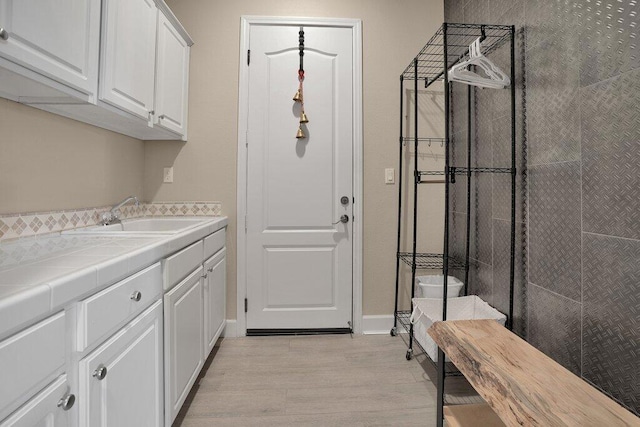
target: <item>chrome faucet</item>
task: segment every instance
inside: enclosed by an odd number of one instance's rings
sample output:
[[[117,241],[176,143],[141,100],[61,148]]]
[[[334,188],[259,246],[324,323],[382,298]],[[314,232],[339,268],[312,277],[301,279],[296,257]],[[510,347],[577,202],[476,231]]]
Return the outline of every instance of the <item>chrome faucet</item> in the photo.
[[[120,217],[121,211],[120,213],[120,208],[130,201],[134,201],[136,207],[140,205],[139,199],[135,196],[129,196],[119,203],[113,206],[109,212],[103,212],[102,217],[102,222],[101,220],[102,225],[108,225],[116,223],[121,223]]]

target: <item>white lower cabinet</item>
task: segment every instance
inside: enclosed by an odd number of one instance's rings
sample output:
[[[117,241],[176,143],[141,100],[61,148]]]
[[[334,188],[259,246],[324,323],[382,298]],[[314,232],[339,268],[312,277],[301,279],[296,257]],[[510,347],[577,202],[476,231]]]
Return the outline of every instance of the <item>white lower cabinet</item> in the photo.
[[[17,409],[65,372],[66,342],[66,313],[62,311],[0,342],[0,421]]]
[[[203,327],[204,323],[202,297],[203,297],[202,284],[203,268],[199,267],[190,274],[182,281],[165,294],[164,301],[165,347],[166,360],[165,375],[165,426],[170,426],[178,413],[198,375],[203,365],[204,341]]]
[[[226,311],[225,313],[226,291],[226,249],[222,249],[204,263],[205,270],[204,289],[204,317],[205,349],[204,358],[205,360],[211,352],[225,325]]]
[[[80,361],[79,370],[80,401],[79,406],[80,426],[103,427],[152,427],[161,426],[163,422],[163,339],[162,300],[155,303],[90,354]]]
[[[0,427],[69,427],[73,426],[73,417],[76,412],[75,407],[76,396],[70,392],[67,376],[63,374],[41,392],[33,398],[11,416],[1,423]]]

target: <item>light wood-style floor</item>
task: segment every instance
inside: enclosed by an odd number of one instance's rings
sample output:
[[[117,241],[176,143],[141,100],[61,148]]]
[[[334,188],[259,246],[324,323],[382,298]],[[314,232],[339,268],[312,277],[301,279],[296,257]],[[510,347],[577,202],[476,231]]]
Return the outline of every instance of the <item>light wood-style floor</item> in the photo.
[[[409,361],[405,360],[406,338],[380,335],[356,336],[342,335],[226,338],[219,341],[175,422],[173,427],[235,426],[434,426],[436,405],[435,371],[422,354]]]

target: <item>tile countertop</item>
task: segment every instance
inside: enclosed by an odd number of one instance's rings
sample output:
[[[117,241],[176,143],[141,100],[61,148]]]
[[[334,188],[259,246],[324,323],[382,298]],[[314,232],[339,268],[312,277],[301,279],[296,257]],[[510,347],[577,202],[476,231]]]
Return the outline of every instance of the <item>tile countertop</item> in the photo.
[[[138,236],[57,235],[23,239],[0,244],[0,339],[62,308],[69,303],[94,293],[164,258],[182,248],[226,226],[228,217],[211,217],[208,221],[177,234]]]

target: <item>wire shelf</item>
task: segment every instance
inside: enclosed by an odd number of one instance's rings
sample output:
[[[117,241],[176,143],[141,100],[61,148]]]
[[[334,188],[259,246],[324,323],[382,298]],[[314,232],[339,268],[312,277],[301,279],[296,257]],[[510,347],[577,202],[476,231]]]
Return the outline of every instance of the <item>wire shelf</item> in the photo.
[[[427,171],[418,171],[417,173],[419,177],[424,176],[440,176],[445,175],[445,174],[444,170],[429,170]]]
[[[499,47],[510,39],[511,26],[498,25],[465,24],[453,23],[447,23],[440,27],[434,35],[405,69],[402,74],[403,79],[426,79],[428,84],[443,77],[444,72],[468,54],[468,47],[476,39],[484,35],[483,48],[483,53],[488,54]],[[447,64],[444,68],[444,41],[445,29],[446,27],[447,51]],[[414,63],[417,59],[417,71]]]
[[[418,269],[443,269],[443,254],[433,253],[415,253],[415,267]],[[413,267],[413,252],[401,252],[396,256],[406,264]],[[458,259],[450,256],[449,259],[448,265],[450,269],[465,269],[465,263]]]
[[[435,137],[421,137],[417,138],[418,142],[424,142],[444,144],[445,140],[445,138]],[[402,137],[401,140],[403,144],[415,142],[416,138],[412,137]]]
[[[457,175],[466,175],[469,170],[473,173],[505,173],[510,174],[515,169],[509,168],[502,168],[480,167],[474,167],[470,168],[462,167],[451,167],[452,173],[455,173]]]

